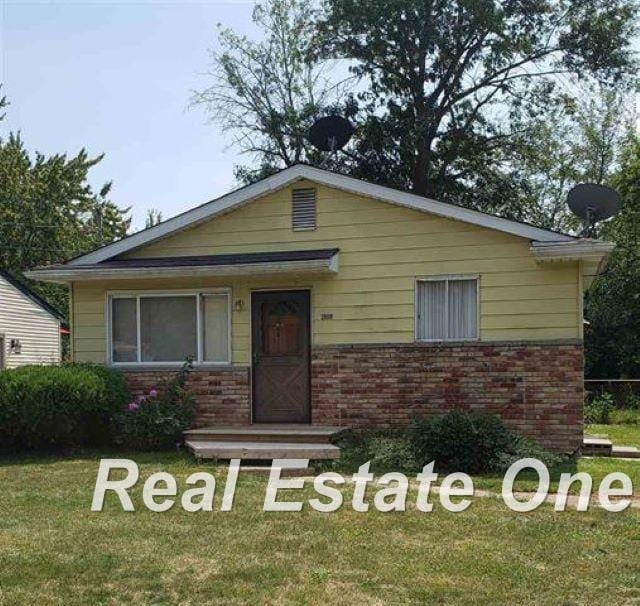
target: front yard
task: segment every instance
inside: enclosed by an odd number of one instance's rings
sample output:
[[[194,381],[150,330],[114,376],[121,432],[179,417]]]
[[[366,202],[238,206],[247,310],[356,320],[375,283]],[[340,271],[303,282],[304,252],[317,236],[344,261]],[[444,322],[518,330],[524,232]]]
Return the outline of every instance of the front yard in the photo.
[[[327,604],[437,603],[452,604],[607,604],[636,603],[640,598],[640,510],[615,515],[594,507],[587,513],[556,513],[547,505],[530,514],[514,514],[497,498],[476,498],[466,512],[455,515],[444,510],[435,498],[433,513],[420,513],[412,507],[405,513],[356,513],[347,505],[334,514],[322,514],[305,507],[302,513],[262,513],[266,479],[240,476],[234,511],[188,514],[177,506],[166,513],[151,513],[142,506],[140,481],[134,491],[135,513],[124,513],[111,494],[102,514],[89,511],[99,457],[89,456],[64,460],[49,458],[0,460],[0,605],[42,604]],[[196,465],[184,455],[131,455],[140,465],[141,481],[160,469],[174,474],[182,491],[186,477],[195,471],[210,470],[219,480],[215,503],[219,506],[225,469]],[[629,472],[640,468],[640,462],[605,462],[613,470]],[[578,467],[601,475],[600,461],[582,460]],[[640,485],[637,470],[633,481],[637,492]],[[308,487],[305,500],[316,495]]]

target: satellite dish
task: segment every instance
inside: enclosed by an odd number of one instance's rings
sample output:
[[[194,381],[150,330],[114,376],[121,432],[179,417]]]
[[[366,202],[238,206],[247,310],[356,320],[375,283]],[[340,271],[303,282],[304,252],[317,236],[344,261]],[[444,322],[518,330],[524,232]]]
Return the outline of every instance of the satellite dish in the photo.
[[[595,224],[611,217],[618,213],[621,209],[621,200],[619,194],[612,188],[592,183],[586,183],[577,185],[570,190],[567,197],[567,203],[571,211],[582,220],[584,225],[583,236],[591,237],[595,235]]]
[[[349,141],[355,130],[348,120],[340,116],[333,115],[321,118],[315,121],[309,130],[308,137],[311,142],[318,150],[327,151],[334,153],[343,148]]]

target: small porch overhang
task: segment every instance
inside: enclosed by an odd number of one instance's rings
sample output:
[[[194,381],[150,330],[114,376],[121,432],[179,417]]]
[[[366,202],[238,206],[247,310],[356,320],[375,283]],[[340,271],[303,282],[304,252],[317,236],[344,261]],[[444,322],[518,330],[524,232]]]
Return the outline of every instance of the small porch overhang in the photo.
[[[39,267],[24,274],[31,279],[50,282],[65,283],[78,281],[184,277],[225,277],[288,274],[337,274],[339,267],[339,248],[314,250],[243,253],[215,255],[121,259],[110,260],[88,265],[56,265]]]
[[[537,263],[543,264],[554,263],[581,262],[585,290],[589,288],[596,276],[604,271],[615,247],[615,243],[583,238],[570,241],[558,242],[533,242],[530,249]]]

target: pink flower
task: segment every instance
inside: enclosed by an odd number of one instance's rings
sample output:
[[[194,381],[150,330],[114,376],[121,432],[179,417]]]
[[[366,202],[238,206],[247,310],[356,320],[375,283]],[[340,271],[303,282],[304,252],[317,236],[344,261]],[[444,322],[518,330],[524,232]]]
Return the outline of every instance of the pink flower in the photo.
[[[139,408],[139,404],[135,401],[128,404],[127,409],[128,411],[133,412],[137,411]]]
[[[157,397],[158,395],[158,391],[154,388],[152,388],[149,392],[149,396],[153,398]]]

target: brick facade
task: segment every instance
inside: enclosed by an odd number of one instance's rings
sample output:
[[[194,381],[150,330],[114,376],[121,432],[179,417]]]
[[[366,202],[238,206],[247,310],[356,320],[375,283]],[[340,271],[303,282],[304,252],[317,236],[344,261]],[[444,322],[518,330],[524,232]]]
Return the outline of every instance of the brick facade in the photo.
[[[317,346],[312,349],[312,423],[366,428],[387,428],[405,426],[414,415],[425,416],[440,414],[456,406],[499,414],[510,426],[555,451],[572,452],[581,447],[583,423],[583,350],[581,342],[546,343],[495,343]],[[197,370],[190,375],[189,384],[197,399],[197,425],[225,424],[242,425],[250,422],[250,381],[248,367],[226,367]],[[129,371],[129,382],[134,394],[139,395],[172,375],[173,371]]]
[[[313,423],[375,428],[399,427],[407,424],[414,415],[422,417],[440,414],[456,406],[499,414],[510,426],[555,451],[572,452],[581,447],[583,424],[583,348],[581,343],[464,343],[466,344],[359,345],[314,348],[312,359]]]
[[[189,376],[187,386],[194,394],[196,401],[196,423],[198,427],[217,424],[232,425],[244,425],[250,423],[250,390],[249,369],[245,367],[226,367],[222,368],[195,369]],[[176,370],[146,370],[144,371],[130,371],[126,374],[132,393],[136,396],[145,394],[153,387],[161,387],[162,383],[175,375]]]

